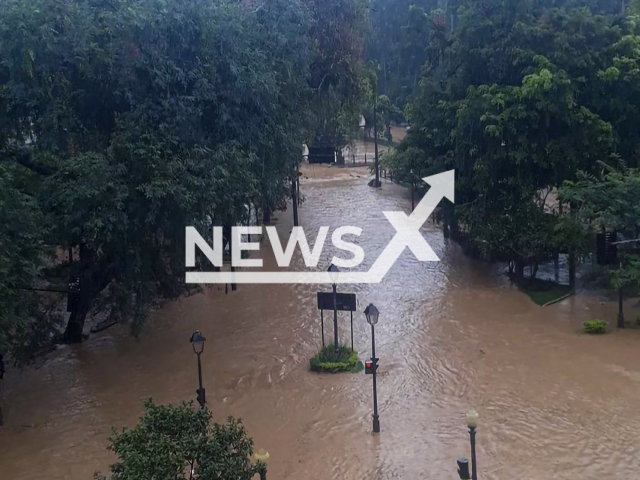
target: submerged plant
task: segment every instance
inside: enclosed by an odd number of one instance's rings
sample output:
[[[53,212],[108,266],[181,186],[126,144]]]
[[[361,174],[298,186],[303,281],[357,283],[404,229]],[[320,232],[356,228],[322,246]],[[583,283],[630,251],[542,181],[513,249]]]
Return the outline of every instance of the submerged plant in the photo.
[[[583,324],[585,332],[589,334],[603,334],[607,332],[607,328],[608,326],[606,321],[598,319],[586,321]]]

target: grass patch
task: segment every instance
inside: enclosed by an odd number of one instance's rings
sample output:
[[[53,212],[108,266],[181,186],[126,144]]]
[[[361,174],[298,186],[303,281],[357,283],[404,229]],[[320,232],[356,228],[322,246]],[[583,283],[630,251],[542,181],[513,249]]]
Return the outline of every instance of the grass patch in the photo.
[[[331,344],[323,348],[310,359],[310,367],[311,371],[328,373],[351,372],[355,373],[363,368],[362,364],[358,359],[358,353],[345,346],[339,346],[338,353],[334,352],[334,346]]]
[[[543,306],[572,293],[570,286],[560,284],[550,281],[538,279],[527,279],[520,284],[519,288],[525,293],[537,304]]]
[[[606,333],[607,329],[607,323],[603,320],[596,319],[592,320],[586,321],[583,324],[584,329],[587,334],[602,334]]]

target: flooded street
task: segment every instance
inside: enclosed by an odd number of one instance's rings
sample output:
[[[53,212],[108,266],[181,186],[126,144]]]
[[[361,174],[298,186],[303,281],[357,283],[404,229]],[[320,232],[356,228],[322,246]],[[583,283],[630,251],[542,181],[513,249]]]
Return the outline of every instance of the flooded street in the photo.
[[[339,285],[339,291],[357,293],[360,312],[354,314],[355,346],[362,360],[370,354],[370,331],[361,311],[372,301],[381,311],[376,337],[381,372],[378,381],[381,434],[371,435],[371,377],[361,374],[319,375],[308,372],[308,360],[320,346],[320,316],[316,306],[316,290],[330,291],[330,287],[313,285],[242,285],[227,295],[217,285],[153,312],[139,342],[130,336],[128,326],[119,326],[93,336],[82,345],[61,348],[24,370],[10,369],[0,385],[0,399],[6,426],[0,430],[0,479],[91,479],[96,469],[104,473],[115,459],[106,449],[111,427],[133,426],[142,411],[142,398],[150,396],[162,403],[195,399],[197,361],[189,343],[190,333],[199,328],[208,339],[202,359],[207,401],[218,421],[231,414],[242,418],[258,446],[271,452],[268,479],[277,480],[456,479],[456,457],[469,454],[464,412],[473,407],[479,412],[478,461],[480,479],[576,479],[587,480],[638,478],[640,466],[636,436],[640,428],[640,331],[614,332],[597,338],[579,334],[581,321],[602,317],[614,320],[616,306],[584,293],[543,309],[510,285],[498,266],[479,263],[463,255],[460,248],[444,239],[439,227],[427,222],[421,231],[442,262],[421,264],[407,249],[380,285]],[[369,189],[366,168],[306,167],[300,218],[308,237],[314,237],[320,226],[354,225],[364,229],[358,241],[366,253],[362,271],[369,268],[396,232],[381,212],[411,209],[406,190],[386,181],[381,190]],[[291,226],[290,212],[276,214],[283,242]],[[325,270],[335,251],[328,241],[318,267]],[[346,341],[349,334],[349,315],[340,313],[341,337]],[[273,268],[274,262],[265,239],[261,254]],[[326,336],[331,337],[331,321],[326,321]],[[629,305],[628,316],[640,314]],[[304,268],[298,256],[296,268]]]

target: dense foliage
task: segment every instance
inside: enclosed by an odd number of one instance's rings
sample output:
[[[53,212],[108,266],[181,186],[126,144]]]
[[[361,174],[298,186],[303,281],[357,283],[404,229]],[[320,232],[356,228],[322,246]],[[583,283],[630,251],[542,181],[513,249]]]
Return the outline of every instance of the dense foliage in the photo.
[[[412,126],[407,139],[395,155],[385,158],[386,167],[394,169],[399,180],[409,180],[411,169],[421,177],[448,169],[456,168],[456,206],[445,205],[442,214],[446,232],[463,242],[468,249],[486,258],[509,261],[516,275],[521,278],[528,263],[534,274],[539,262],[559,253],[570,253],[573,274],[576,258],[591,246],[584,236],[581,222],[571,212],[570,204],[557,200],[557,189],[566,181],[576,180],[579,171],[596,173],[601,161],[617,166],[621,159],[633,168],[640,163],[639,110],[638,86],[640,25],[630,6],[589,0],[458,0],[426,13],[429,35],[423,35],[424,62],[416,91],[405,109]]]
[[[110,480],[145,480],[150,478],[168,480],[184,480],[195,478],[206,480],[225,480],[229,479],[250,480],[257,472],[258,466],[250,461],[253,450],[253,442],[240,421],[230,417],[226,424],[212,423],[211,412],[207,409],[194,409],[192,404],[172,405],[158,405],[149,399],[145,404],[145,413],[133,429],[126,429],[112,434],[110,449],[117,455],[118,461],[110,467]],[[97,474],[96,478],[105,480],[108,478]]]
[[[621,288],[640,285],[640,242],[632,241],[640,238],[640,169],[628,169],[623,165],[618,169],[605,165],[599,175],[591,175],[581,172],[575,182],[565,182],[560,191],[561,197],[572,204],[574,208],[574,214],[585,228],[585,234],[609,231],[617,233],[619,241],[629,243],[622,243],[617,246],[618,265],[612,265],[610,272],[611,282],[614,287]]]
[[[310,67],[309,85],[312,92],[310,116],[313,126],[314,136],[311,142],[333,146],[337,154],[341,155],[342,149],[358,130],[362,104],[369,94],[368,73],[362,56],[368,24],[367,0],[307,0],[310,12],[316,21],[311,24],[308,33],[316,52]]]
[[[614,165],[618,174],[633,179],[640,162],[640,3],[591,0],[272,0],[260,3],[249,0],[5,0],[0,15],[0,349],[21,357],[47,344],[57,332],[69,281],[79,284],[63,336],[67,342],[81,341],[86,315],[96,310],[113,319],[129,318],[137,332],[152,302],[183,293],[183,227],[189,224],[206,233],[215,225],[224,226],[227,242],[231,226],[285,207],[305,142],[329,143],[339,152],[356,130],[361,115],[391,141],[390,124],[406,118],[412,124],[406,142],[382,162],[400,181],[411,182],[446,169],[456,168],[457,206],[445,204],[441,213],[445,230],[478,256],[506,261],[519,279],[528,264],[534,277],[539,262],[568,252],[573,275],[577,258],[592,247],[586,211],[598,204],[582,199],[574,187],[590,192],[585,178],[607,183],[601,164]],[[633,284],[636,274],[620,272],[614,283]],[[621,228],[611,215],[599,222],[609,230]]]
[[[445,0],[371,0],[371,30],[366,49],[367,57],[379,66],[379,93],[387,96],[394,105],[402,109],[407,100],[411,97],[417,86],[420,79],[420,69],[428,59],[428,52],[426,48],[431,36],[438,33],[433,27],[434,18],[428,13],[444,6]],[[437,20],[442,21],[444,12],[441,12]]]
[[[51,338],[53,315],[44,315],[43,297],[64,300],[60,294],[36,294],[29,289],[38,286],[65,292],[70,279],[80,285],[63,337],[68,343],[81,341],[85,317],[96,308],[114,319],[130,318],[138,330],[151,303],[160,297],[174,298],[184,290],[184,226],[193,225],[203,234],[216,224],[225,227],[227,242],[231,225],[246,223],[253,212],[284,208],[305,142],[328,124],[334,137],[346,136],[350,118],[359,116],[354,104],[359,94],[365,12],[361,0],[272,0],[265,2],[222,0],[6,0],[0,12],[0,229],[0,352],[17,349],[25,331],[40,338]]]

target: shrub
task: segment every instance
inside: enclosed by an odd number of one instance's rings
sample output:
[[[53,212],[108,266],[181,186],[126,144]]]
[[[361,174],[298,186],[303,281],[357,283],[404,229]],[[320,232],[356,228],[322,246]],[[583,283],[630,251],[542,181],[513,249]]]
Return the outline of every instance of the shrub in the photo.
[[[333,343],[323,348],[310,359],[310,369],[315,372],[336,373],[340,372],[355,371],[358,366],[358,355],[356,351],[352,351],[348,346],[340,346],[337,353],[334,350]]]
[[[607,324],[605,320],[593,319],[595,320],[590,320],[583,323],[584,329],[586,333],[591,334],[602,334],[606,333],[607,329]]]

